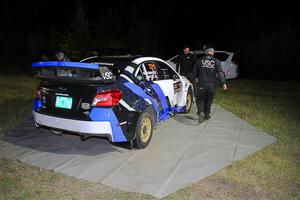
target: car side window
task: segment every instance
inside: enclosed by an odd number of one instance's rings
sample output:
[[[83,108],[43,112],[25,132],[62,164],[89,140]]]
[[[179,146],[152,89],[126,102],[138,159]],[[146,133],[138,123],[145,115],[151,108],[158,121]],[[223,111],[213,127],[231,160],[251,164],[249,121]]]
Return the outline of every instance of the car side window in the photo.
[[[158,75],[160,80],[173,79],[173,77],[175,73],[169,66],[162,62],[155,62],[157,63],[157,67]]]
[[[138,72],[137,78],[137,79],[141,79],[141,77],[138,77],[138,75],[142,76],[143,78],[143,80],[150,81],[154,81],[158,80],[158,76],[156,64],[154,62],[148,61],[149,62],[142,63],[139,68],[140,68],[140,72]]]

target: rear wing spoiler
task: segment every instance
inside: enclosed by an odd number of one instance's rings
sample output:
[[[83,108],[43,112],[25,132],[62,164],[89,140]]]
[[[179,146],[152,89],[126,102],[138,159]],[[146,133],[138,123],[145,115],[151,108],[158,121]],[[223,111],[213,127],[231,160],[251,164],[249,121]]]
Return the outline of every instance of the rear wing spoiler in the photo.
[[[102,67],[98,64],[75,62],[46,61],[48,62],[38,62],[32,63],[33,75],[37,78],[42,80],[51,81],[75,82],[102,83],[109,83],[114,82],[116,78],[112,72],[106,67]]]

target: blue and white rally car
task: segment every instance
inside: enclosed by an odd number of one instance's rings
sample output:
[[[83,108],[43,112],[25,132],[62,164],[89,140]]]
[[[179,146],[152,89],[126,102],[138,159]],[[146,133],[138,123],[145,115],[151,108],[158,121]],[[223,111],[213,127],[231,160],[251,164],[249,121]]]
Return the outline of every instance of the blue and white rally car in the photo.
[[[41,80],[37,88],[33,106],[33,116],[36,127],[45,127],[56,133],[71,132],[80,134],[83,140],[90,136],[102,136],[107,138],[112,142],[129,142],[137,148],[145,148],[149,143],[152,137],[153,129],[158,123],[168,119],[177,112],[189,112],[193,101],[193,87],[188,79],[174,71],[170,65],[161,59],[153,57],[120,56],[118,57],[104,57],[100,58],[96,57],[85,59],[81,62],[59,62],[55,61],[41,62],[37,62],[32,64],[34,75]]]

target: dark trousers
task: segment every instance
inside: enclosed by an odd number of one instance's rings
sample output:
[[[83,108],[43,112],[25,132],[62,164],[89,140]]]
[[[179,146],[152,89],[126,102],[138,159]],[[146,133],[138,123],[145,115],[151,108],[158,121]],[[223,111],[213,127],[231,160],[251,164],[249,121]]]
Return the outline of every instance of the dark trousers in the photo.
[[[209,116],[211,111],[211,107],[215,94],[215,84],[199,84],[198,90],[197,93],[197,102],[196,100],[197,106],[197,113],[198,115],[201,111],[202,112],[206,115],[204,116]]]

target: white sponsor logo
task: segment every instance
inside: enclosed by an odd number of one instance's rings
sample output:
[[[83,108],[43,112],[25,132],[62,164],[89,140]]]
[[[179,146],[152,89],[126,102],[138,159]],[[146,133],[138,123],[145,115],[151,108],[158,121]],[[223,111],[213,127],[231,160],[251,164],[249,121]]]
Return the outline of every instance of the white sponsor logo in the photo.
[[[214,68],[215,64],[215,61],[211,60],[202,60],[202,67],[209,68]]]
[[[69,96],[69,94],[59,93],[55,93],[55,95],[64,96]]]
[[[103,79],[107,80],[108,79],[113,79],[113,73],[111,72],[106,72],[102,73],[102,75]]]

